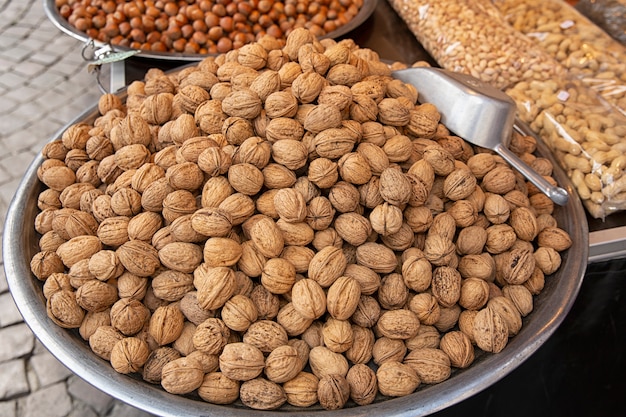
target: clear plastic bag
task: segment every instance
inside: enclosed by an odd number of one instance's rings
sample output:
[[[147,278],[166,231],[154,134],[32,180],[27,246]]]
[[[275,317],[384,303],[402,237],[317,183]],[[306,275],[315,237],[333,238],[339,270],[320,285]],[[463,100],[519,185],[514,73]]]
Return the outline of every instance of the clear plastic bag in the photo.
[[[517,30],[534,40],[551,56],[566,68],[570,74],[582,80],[584,84],[595,90],[619,111],[626,115],[626,47],[618,42],[574,8],[562,0],[526,0],[522,2],[515,0],[491,0],[507,21]]]
[[[527,79],[545,79],[565,76],[565,69],[546,53],[536,46],[534,42],[508,25],[496,7],[488,1],[472,0],[388,0],[391,5],[407,24],[411,31],[440,66],[455,71],[468,73],[482,80],[502,89]]]
[[[624,45],[626,45],[626,0],[579,0],[576,4],[575,8],[604,30],[610,35]]]
[[[579,78],[571,76],[565,67],[532,40],[510,26],[490,0],[388,0],[424,47],[443,68],[470,74],[507,92],[517,103],[519,117],[530,126],[553,152],[557,160],[570,177],[590,215],[601,219],[614,212],[626,209],[626,127],[626,116],[618,111]]]

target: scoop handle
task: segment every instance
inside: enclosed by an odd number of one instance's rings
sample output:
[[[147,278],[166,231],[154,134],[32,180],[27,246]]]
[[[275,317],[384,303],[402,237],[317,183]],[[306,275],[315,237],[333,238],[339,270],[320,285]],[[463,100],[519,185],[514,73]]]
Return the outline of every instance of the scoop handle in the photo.
[[[551,184],[542,176],[530,167],[515,154],[503,145],[499,145],[493,150],[497,153],[534,185],[542,192],[546,195],[555,203],[562,206],[567,204],[569,197],[568,192],[563,188]]]

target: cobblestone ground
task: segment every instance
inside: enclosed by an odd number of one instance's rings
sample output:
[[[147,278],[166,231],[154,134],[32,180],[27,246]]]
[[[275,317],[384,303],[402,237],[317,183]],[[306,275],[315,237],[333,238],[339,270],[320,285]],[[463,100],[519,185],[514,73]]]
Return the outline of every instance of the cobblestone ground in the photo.
[[[0,150],[0,230],[2,230],[7,209],[17,186],[28,165],[44,144],[56,132],[84,110],[95,103],[100,94],[93,74],[88,73],[80,53],[83,44],[60,31],[45,17],[42,0],[0,0]],[[59,362],[38,342],[24,322],[10,295],[3,266],[0,270],[0,417],[147,417],[151,415],[127,405],[101,392],[73,374]]]

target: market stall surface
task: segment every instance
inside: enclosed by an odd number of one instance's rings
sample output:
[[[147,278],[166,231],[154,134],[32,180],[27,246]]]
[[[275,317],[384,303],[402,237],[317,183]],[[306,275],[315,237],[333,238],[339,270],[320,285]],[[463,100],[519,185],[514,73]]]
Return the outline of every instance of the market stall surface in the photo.
[[[0,147],[0,228],[3,227],[6,211],[17,186],[30,162],[49,138],[69,121],[95,102],[100,94],[93,74],[89,73],[81,55],[82,44],[58,30],[46,17],[40,0],[0,0]],[[91,417],[108,416],[141,417],[150,415],[118,401],[96,389],[73,374],[59,362],[39,343],[21,317],[8,290],[7,281],[2,267],[0,275],[0,417]]]

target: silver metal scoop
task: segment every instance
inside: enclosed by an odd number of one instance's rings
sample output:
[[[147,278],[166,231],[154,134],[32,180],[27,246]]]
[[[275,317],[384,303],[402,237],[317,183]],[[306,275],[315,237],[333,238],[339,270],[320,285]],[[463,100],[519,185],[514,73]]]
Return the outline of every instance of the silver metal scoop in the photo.
[[[393,77],[416,87],[420,102],[428,102],[436,106],[441,115],[441,121],[448,129],[472,144],[495,151],[556,204],[565,205],[569,197],[566,190],[551,184],[508,149],[515,121],[516,105],[512,98],[496,88],[469,75],[454,72],[432,67],[417,67],[392,72]]]

